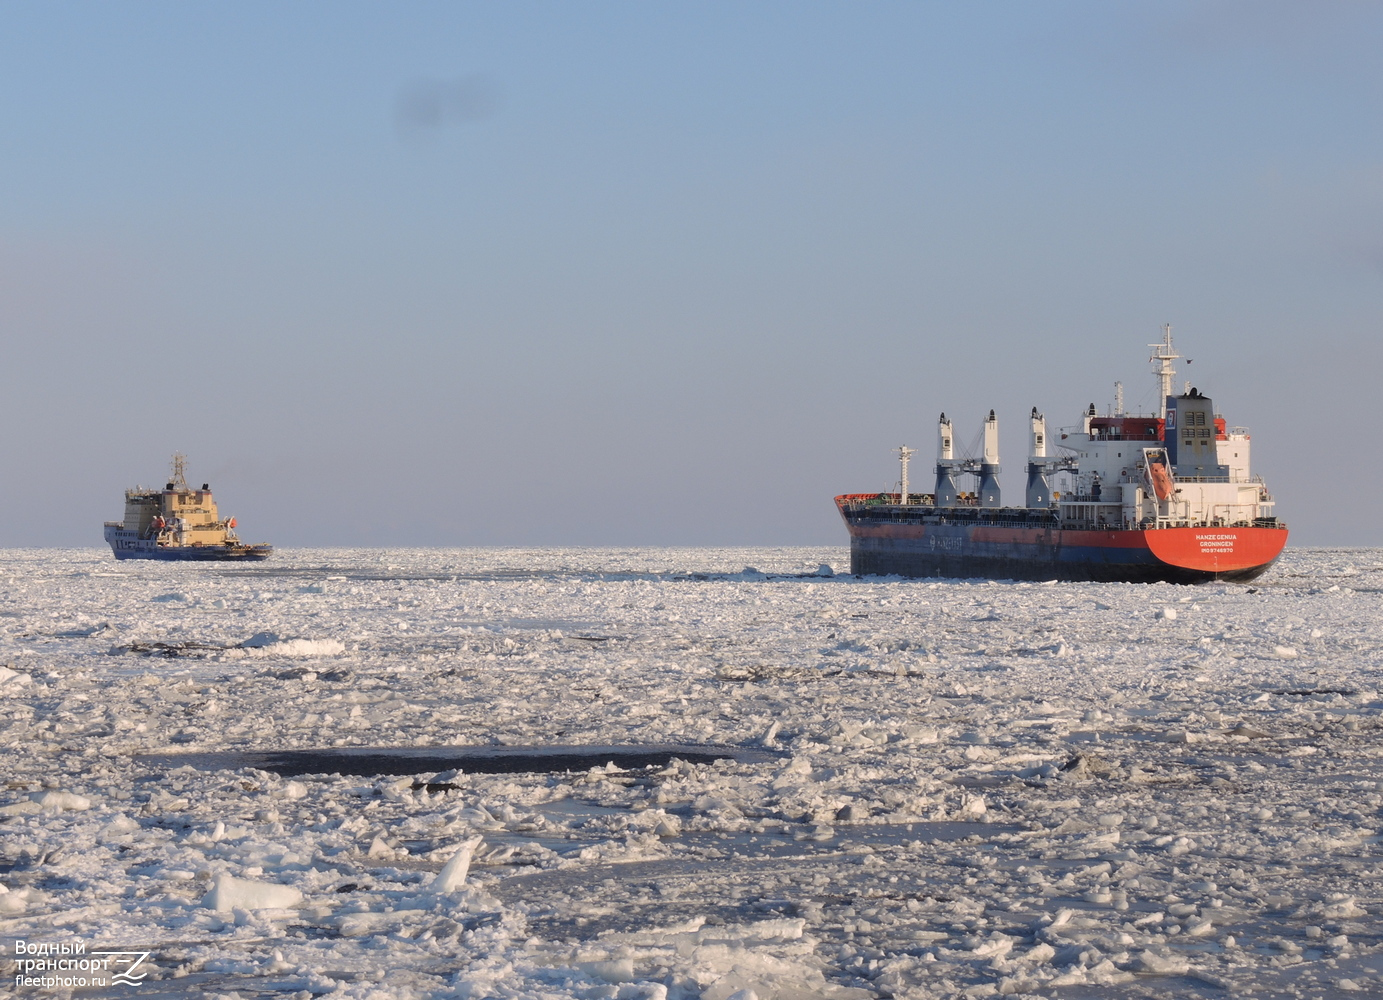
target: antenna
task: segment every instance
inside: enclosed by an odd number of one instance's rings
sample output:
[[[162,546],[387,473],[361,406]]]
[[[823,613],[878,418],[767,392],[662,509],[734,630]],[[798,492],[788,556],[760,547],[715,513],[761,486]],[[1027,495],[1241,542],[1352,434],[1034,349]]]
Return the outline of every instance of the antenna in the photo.
[[[1172,391],[1173,361],[1180,357],[1173,349],[1170,324],[1164,324],[1164,339],[1162,343],[1149,345],[1154,351],[1149,362],[1157,362],[1160,366],[1154,371],[1159,381],[1159,417],[1166,421],[1166,400]]]
[[[908,488],[909,484],[908,469],[910,458],[916,453],[915,449],[905,446],[901,446],[894,450],[900,455],[901,467],[901,495],[900,502],[905,505],[909,503],[908,496]]]
[[[185,477],[185,455],[181,453],[175,453],[172,458],[171,466],[172,470],[171,480],[175,487],[182,490],[187,490],[188,488]]]
[[[1115,416],[1124,417],[1124,400],[1123,385],[1121,381],[1114,382],[1115,392]]]

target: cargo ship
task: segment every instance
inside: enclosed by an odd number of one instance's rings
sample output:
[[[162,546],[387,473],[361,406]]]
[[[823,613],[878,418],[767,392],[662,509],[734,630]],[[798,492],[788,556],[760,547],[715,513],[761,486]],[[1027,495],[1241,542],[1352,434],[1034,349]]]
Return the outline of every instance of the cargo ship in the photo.
[[[935,488],[929,495],[908,492],[908,463],[915,450],[900,447],[902,474],[897,492],[839,495],[834,500],[850,534],[852,573],[920,577],[977,577],[993,579],[1197,583],[1213,581],[1250,581],[1262,575],[1280,555],[1288,539],[1287,525],[1275,516],[1273,499],[1262,479],[1250,473],[1250,435],[1244,427],[1229,427],[1208,397],[1187,382],[1179,395],[1172,394],[1175,354],[1169,325],[1151,355],[1159,390],[1159,413],[1134,415],[1124,412],[1121,386],[1116,382],[1115,403],[1101,416],[1091,403],[1077,425],[1060,430],[1057,440],[1049,441],[1045,418],[1034,408],[1030,415],[1025,505],[1005,506],[1001,499],[997,417],[992,409],[984,425],[979,456],[958,456],[951,422],[943,412],[938,423]],[[973,477],[974,490],[960,489],[966,476]]]
[[[227,560],[252,561],[265,559],[272,553],[272,546],[267,544],[245,544],[235,535],[236,517],[221,518],[208,483],[195,490],[186,483],[184,455],[173,456],[171,477],[162,490],[139,487],[126,490],[124,521],[104,522],[104,535],[117,559],[137,559],[211,561]]]

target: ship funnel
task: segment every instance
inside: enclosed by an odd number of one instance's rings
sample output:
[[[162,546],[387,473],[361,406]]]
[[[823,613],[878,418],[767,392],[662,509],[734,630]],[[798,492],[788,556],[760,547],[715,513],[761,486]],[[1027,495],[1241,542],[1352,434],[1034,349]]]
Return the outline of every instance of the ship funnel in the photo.
[[[979,474],[979,499],[981,507],[1002,507],[1000,487],[997,477],[1000,471],[998,441],[998,424],[995,411],[991,410],[984,426],[984,436],[983,454]]]
[[[934,495],[934,502],[937,507],[950,507],[956,505],[959,493],[955,477],[954,442],[951,422],[943,412],[940,416],[938,426],[936,480]]]
[[[1051,492],[1047,474],[1046,426],[1044,417],[1034,406],[1030,420],[1030,443],[1026,497],[1026,507],[1031,508],[1045,508],[1051,505]]]

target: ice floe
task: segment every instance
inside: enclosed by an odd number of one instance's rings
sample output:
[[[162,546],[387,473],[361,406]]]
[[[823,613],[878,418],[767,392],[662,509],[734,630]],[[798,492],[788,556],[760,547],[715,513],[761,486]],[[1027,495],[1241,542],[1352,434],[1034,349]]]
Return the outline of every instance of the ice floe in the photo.
[[[0,797],[0,918],[6,938],[154,949],[148,964],[163,996],[280,994],[356,997],[569,997],[588,1000],[778,1000],[1011,995],[1302,995],[1383,991],[1379,845],[1383,555],[1364,550],[1293,550],[1254,587],[854,579],[841,550],[290,550],[257,567],[110,564],[108,552],[0,553],[0,736],[8,769]]]

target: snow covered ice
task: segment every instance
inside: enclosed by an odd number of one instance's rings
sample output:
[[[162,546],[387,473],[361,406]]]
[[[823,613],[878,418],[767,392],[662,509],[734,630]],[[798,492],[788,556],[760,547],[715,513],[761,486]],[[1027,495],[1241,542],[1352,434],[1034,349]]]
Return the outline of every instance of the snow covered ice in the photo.
[[[1380,695],[1383,551],[1291,550],[1259,584],[1199,586],[853,579],[838,549],[613,550],[294,550],[256,566],[121,562],[94,550],[0,552],[0,732],[6,768],[0,813],[0,941],[69,941],[154,952],[143,996],[542,997],[623,1000],[1038,996],[1362,996],[1383,994]],[[177,763],[171,755],[368,747],[541,746],[703,744],[756,749],[741,759],[536,773],[304,774]]]

